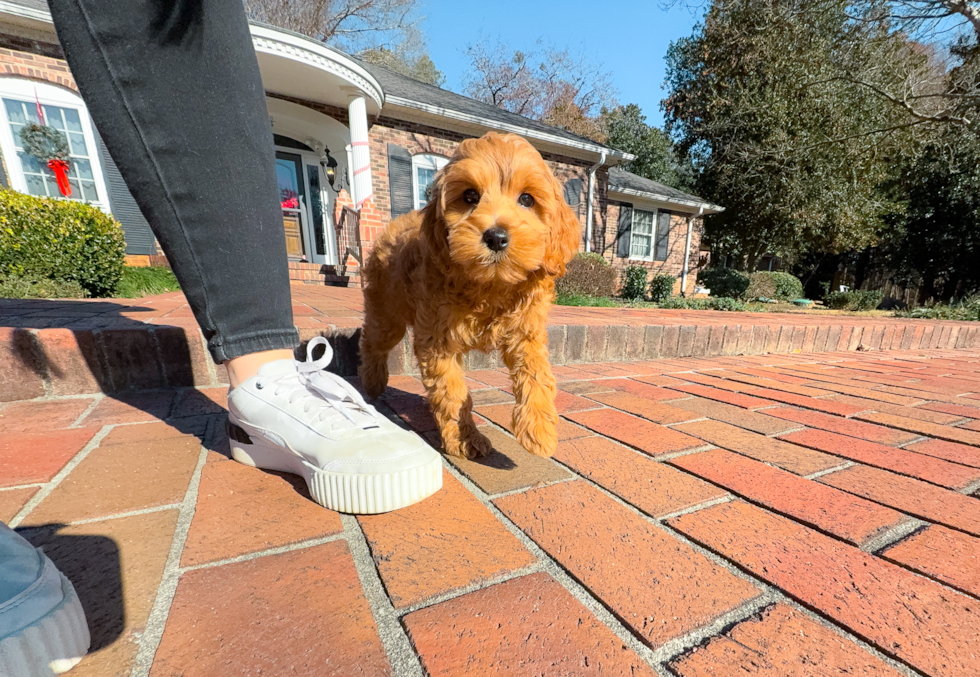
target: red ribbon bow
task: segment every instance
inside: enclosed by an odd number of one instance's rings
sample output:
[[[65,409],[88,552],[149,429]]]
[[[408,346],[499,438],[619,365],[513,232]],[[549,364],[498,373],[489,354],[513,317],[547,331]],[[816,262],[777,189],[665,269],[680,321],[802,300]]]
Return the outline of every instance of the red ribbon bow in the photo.
[[[48,160],[47,165],[55,175],[59,190],[63,196],[70,197],[72,191],[69,182],[67,174],[69,167],[69,163],[65,160],[55,158]]]

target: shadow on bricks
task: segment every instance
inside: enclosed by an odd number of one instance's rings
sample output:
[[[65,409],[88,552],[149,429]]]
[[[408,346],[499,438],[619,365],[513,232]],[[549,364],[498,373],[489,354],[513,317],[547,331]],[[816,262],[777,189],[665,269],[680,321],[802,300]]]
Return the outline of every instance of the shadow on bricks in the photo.
[[[61,533],[67,526],[63,524],[53,523],[37,527],[17,529],[18,533],[36,547],[42,549],[44,553],[72,583],[84,610],[91,635],[90,654],[111,646],[126,630],[126,617],[120,553],[120,548],[112,537],[95,534],[79,534]]]
[[[183,416],[175,409],[179,398],[181,410],[210,415],[225,411],[198,391],[188,391],[177,399],[174,389],[219,385],[210,366],[211,360],[197,328],[148,324],[126,316],[148,309],[113,301],[32,300],[8,301],[17,305],[11,321],[7,313],[0,313],[0,371],[1,401],[102,393],[119,404],[111,408],[117,413],[127,411],[140,412],[167,422],[182,433],[197,435],[206,446],[210,436],[200,417]]]

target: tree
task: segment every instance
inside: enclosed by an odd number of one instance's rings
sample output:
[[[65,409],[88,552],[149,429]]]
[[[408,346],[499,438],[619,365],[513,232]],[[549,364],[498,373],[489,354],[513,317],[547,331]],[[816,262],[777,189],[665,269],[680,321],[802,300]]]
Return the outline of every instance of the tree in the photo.
[[[895,220],[895,229],[887,243],[891,261],[900,281],[911,286],[921,286],[922,299],[937,298],[945,301],[980,291],[980,149],[975,138],[969,133],[953,128],[940,140],[929,146],[926,152],[904,167],[895,185],[906,202],[906,209]]]
[[[417,13],[418,0],[245,0],[246,11],[250,19],[266,23],[299,33],[336,47],[350,54],[387,60],[382,65],[394,64],[399,67],[391,69],[402,73],[404,68],[434,84],[442,76],[435,68],[425,51],[424,41],[418,27],[420,19]]]
[[[688,160],[684,161],[680,159],[669,136],[663,131],[646,123],[646,118],[637,104],[629,104],[605,112],[603,116],[607,134],[607,144],[615,148],[635,155],[637,159],[621,164],[622,168],[633,173],[681,190],[689,190],[693,188],[693,168]]]
[[[699,171],[697,193],[727,208],[707,221],[708,241],[741,259],[750,270],[768,252],[791,260],[806,251],[838,252],[874,244],[883,226],[882,216],[896,211],[896,202],[877,188],[894,173],[894,161],[913,145],[909,115],[862,85],[844,79],[841,61],[869,66],[861,73],[882,87],[892,87],[902,80],[907,69],[926,59],[880,22],[852,20],[846,0],[823,0],[820,12],[801,10],[800,0],[716,0],[692,37],[673,42],[668,53],[668,96],[664,101],[668,131],[678,142],[682,152],[691,152]]]
[[[570,51],[543,46],[539,41],[531,51],[511,51],[503,42],[482,41],[467,48],[466,53],[472,67],[463,84],[466,95],[505,110],[548,123],[596,140],[604,140],[605,133],[601,118],[601,111],[614,105],[616,93],[609,73],[583,57],[573,56]]]
[[[434,63],[428,55],[423,53],[413,58],[407,58],[383,47],[364,51],[357,56],[363,60],[426,83],[441,87],[445,84],[446,79],[443,73],[436,68]]]

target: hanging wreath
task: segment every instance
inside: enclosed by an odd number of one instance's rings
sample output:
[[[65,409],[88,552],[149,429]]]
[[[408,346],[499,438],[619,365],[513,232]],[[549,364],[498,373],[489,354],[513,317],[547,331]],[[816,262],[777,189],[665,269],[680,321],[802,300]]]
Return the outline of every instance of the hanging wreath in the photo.
[[[20,131],[21,142],[25,152],[47,165],[55,175],[58,187],[62,195],[67,197],[71,195],[71,189],[67,174],[69,167],[70,150],[68,140],[64,134],[51,126],[28,122]]]

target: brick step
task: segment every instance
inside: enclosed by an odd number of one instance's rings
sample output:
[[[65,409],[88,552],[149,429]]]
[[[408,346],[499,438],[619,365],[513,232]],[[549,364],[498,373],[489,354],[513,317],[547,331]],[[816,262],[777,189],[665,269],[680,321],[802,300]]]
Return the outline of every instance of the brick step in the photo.
[[[205,387],[227,384],[224,368],[211,362],[202,334],[191,321],[172,326],[127,321],[124,326],[28,328],[0,326],[0,401],[14,401],[50,395],[68,395],[187,386]],[[552,324],[548,329],[551,363],[557,366],[587,363],[770,354],[895,350],[952,349],[980,347],[980,323],[936,323],[930,326],[891,320],[887,327],[867,324],[819,325],[717,324],[717,317],[710,317],[711,324],[607,324]],[[329,324],[329,315],[319,327],[299,326],[303,342],[320,335],[328,337],[336,355],[331,370],[347,377],[357,373],[359,327]],[[409,335],[389,355],[390,374],[417,374]],[[500,357],[472,351],[465,360],[467,370],[488,370],[503,367]],[[784,394],[750,387],[763,381],[758,377],[739,375],[737,380],[748,387],[738,389],[772,396]],[[789,393],[809,394],[805,386],[769,382],[765,384]],[[342,318],[347,325],[356,325],[356,320]],[[714,386],[718,378],[703,376]],[[881,339],[892,336],[887,346]]]

